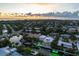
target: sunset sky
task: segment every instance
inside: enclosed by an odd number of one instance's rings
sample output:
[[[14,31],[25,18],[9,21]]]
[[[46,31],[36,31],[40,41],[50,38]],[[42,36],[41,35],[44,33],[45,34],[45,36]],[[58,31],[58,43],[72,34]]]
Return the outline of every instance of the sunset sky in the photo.
[[[0,3],[0,11],[5,12],[11,12],[24,13],[30,13],[28,12],[35,13],[42,13],[53,12],[57,12],[57,11],[61,12],[65,11],[69,11],[73,12],[79,10],[79,4],[75,3],[69,3],[71,4],[65,3],[61,4],[63,3]]]

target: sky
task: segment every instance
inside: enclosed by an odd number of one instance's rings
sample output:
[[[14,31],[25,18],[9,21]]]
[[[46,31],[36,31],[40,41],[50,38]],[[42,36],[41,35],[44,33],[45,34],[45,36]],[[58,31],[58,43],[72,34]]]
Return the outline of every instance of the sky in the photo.
[[[3,12],[10,12],[8,13],[12,12],[16,13],[14,12],[19,13],[29,13],[30,12],[34,14],[37,13],[42,13],[55,12],[60,12],[67,11],[71,12],[78,11],[79,9],[79,3],[0,3],[0,11]]]

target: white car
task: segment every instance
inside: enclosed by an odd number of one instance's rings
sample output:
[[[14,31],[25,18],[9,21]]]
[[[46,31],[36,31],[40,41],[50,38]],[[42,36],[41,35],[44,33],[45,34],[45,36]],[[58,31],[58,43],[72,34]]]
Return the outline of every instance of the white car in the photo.
[[[32,50],[31,54],[33,55],[37,55],[39,53],[36,51]]]

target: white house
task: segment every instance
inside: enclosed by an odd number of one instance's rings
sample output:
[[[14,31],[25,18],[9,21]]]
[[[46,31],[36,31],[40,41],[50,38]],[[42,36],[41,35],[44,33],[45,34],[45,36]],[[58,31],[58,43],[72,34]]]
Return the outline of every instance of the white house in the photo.
[[[44,40],[44,42],[52,42],[54,39],[51,37],[46,37]]]
[[[43,41],[42,46],[46,47],[46,48],[50,47],[51,42],[55,39],[54,38],[49,36],[41,35],[40,37],[39,35],[39,40]]]
[[[24,37],[21,35],[17,36],[12,36],[10,39],[11,42],[14,43],[18,43],[20,46],[21,44],[20,40]]]
[[[39,35],[39,40],[43,40],[42,41],[47,37],[45,35],[41,35],[40,37]]]
[[[0,38],[0,42],[1,41],[5,40],[5,38]]]
[[[58,46],[62,46],[62,43],[64,47],[68,48],[72,48],[72,43],[68,42],[63,42],[61,39],[60,41],[59,39]]]
[[[34,28],[36,32],[40,33],[40,28],[34,27],[36,28]]]
[[[78,38],[79,40],[79,35],[75,35],[77,39]]]
[[[77,48],[79,51],[79,40],[77,43]]]
[[[7,34],[8,32],[8,30],[7,29],[3,29],[2,32],[2,34]]]
[[[74,28],[71,28],[73,27],[69,28],[67,32],[74,32],[78,29]]]
[[[37,38],[42,34],[38,33],[40,34],[32,33],[28,33],[28,36],[26,37]]]
[[[77,31],[79,32],[79,27],[77,27]]]
[[[71,36],[68,34],[61,34],[61,37],[64,37],[69,38]]]
[[[54,39],[54,38],[49,36],[41,35],[40,37],[39,35],[39,40],[41,40],[45,42],[49,42],[49,43],[53,41]]]
[[[41,44],[42,47],[51,49],[51,45],[50,47],[51,42],[55,39],[49,36],[41,35],[39,38],[39,40],[43,41],[42,46]]]

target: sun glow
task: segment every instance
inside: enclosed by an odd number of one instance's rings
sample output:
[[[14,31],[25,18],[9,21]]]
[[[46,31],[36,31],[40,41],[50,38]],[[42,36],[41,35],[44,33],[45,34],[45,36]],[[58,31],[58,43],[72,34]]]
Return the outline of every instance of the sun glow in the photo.
[[[49,3],[51,4],[47,3],[21,3],[17,4],[4,4],[2,8],[1,10],[0,8],[0,11],[6,12],[10,12],[8,13],[12,12],[16,13],[14,12],[21,13],[29,13],[30,12],[34,14],[35,13],[43,13],[52,12],[56,10],[59,6],[59,4],[53,4]]]
[[[57,4],[53,4],[43,3],[40,3],[36,4],[28,4],[28,7],[27,5],[26,7],[27,4],[23,4],[23,8],[24,8],[28,9],[26,10],[33,13],[45,13],[55,10],[57,8],[58,8],[59,5]]]
[[[37,15],[33,16],[35,15],[31,16],[21,16],[23,15],[19,16],[15,16],[15,13],[19,14],[21,14],[19,13],[26,14],[30,12],[33,14],[40,13],[38,14],[43,13],[45,13],[50,12],[54,10],[60,6],[58,4],[54,4],[42,3],[32,3],[28,4],[23,3],[19,4],[12,4],[10,7],[10,4],[7,4],[7,7],[6,5],[1,8],[3,8],[2,12],[2,16],[0,17],[1,19],[4,18],[15,19],[13,18],[20,19],[44,19],[48,17],[40,16],[35,16]],[[5,6],[6,6],[6,7],[5,8]]]

